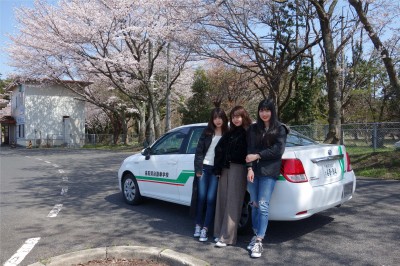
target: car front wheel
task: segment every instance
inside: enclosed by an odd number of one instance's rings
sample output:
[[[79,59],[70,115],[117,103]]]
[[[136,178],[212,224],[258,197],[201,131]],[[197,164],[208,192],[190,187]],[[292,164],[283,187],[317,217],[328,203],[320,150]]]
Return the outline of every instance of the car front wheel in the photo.
[[[139,188],[137,182],[136,178],[131,174],[126,174],[123,179],[122,186],[122,194],[125,201],[127,203],[131,205],[136,205],[140,203],[142,197],[141,197]]]

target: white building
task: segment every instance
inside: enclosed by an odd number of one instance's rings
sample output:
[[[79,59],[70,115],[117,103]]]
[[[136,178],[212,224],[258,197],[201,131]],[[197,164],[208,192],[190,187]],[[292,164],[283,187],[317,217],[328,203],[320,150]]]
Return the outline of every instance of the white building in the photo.
[[[29,146],[30,144],[34,147],[72,146],[77,147],[82,146],[85,132],[85,101],[67,87],[73,86],[82,88],[90,84],[83,82],[65,81],[58,83],[48,81],[44,82],[32,81],[26,81],[22,82],[15,82],[5,89],[11,93],[11,115],[15,120],[15,124],[10,124],[8,128],[9,143],[14,143],[19,146]]]

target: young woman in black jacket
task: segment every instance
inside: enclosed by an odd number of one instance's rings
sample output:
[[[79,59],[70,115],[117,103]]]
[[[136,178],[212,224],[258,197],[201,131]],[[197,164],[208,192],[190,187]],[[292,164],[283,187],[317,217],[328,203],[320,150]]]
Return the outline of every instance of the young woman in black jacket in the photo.
[[[195,174],[195,179],[193,185],[193,189],[192,202],[192,207],[195,207],[196,218],[195,219],[195,230],[194,237],[199,237],[199,241],[203,242],[208,240],[208,230],[212,225],[214,221],[216,197],[218,183],[218,179],[215,174],[214,165],[215,147],[223,135],[228,129],[228,119],[224,111],[220,108],[213,109],[207,126],[200,137],[196,150],[194,162]],[[204,206],[205,208],[205,217],[204,214]]]
[[[252,125],[247,132],[248,154],[246,158],[246,162],[251,163],[247,173],[248,187],[252,209],[252,216],[253,230],[255,234],[247,248],[251,251],[251,257],[257,258],[261,256],[263,249],[261,244],[266,232],[268,224],[268,220],[269,204],[276,181],[280,174],[281,163],[286,144],[287,135],[289,131],[287,127],[278,121],[274,102],[271,98],[259,102],[258,110],[257,123]]]
[[[237,240],[237,229],[241,214],[243,202],[246,190],[246,158],[247,152],[246,129],[251,125],[251,120],[246,110],[241,106],[235,106],[230,113],[230,129],[221,139],[215,149],[215,169],[217,176],[220,175],[218,186],[215,217],[214,234],[217,237],[215,247],[224,247],[228,245],[235,245]]]

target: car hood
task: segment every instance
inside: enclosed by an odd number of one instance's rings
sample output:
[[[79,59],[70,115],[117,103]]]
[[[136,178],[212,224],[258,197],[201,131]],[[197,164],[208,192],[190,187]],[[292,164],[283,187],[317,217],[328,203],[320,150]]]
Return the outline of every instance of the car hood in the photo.
[[[141,152],[134,154],[126,158],[125,157],[124,163],[127,162],[131,162],[139,160],[139,157],[140,159],[143,155],[142,156]]]

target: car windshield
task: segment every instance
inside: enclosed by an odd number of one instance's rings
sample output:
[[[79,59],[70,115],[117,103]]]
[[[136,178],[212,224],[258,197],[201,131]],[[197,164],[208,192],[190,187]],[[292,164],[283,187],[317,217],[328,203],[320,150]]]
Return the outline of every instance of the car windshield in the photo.
[[[151,148],[151,154],[155,155],[170,154],[174,154],[179,153],[181,152],[182,144],[186,136],[185,132],[180,131],[176,131],[174,132],[170,132],[165,135],[154,144]]]

